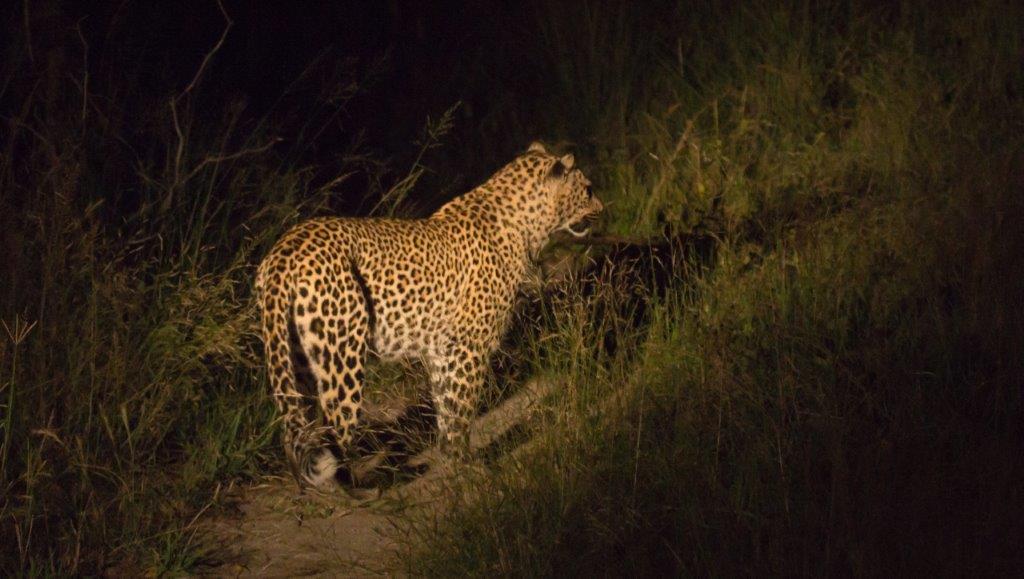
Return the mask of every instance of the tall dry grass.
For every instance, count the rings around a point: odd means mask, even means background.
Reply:
[[[294,162],[310,139],[281,143],[270,118],[251,119],[242,102],[224,102],[204,90],[209,62],[216,61],[220,42],[211,47],[189,83],[166,95],[132,90],[131,66],[100,77],[103,67],[88,67],[88,43],[70,36],[32,45],[21,34],[9,37],[3,92],[4,115],[0,141],[0,236],[5,252],[0,264],[0,401],[0,572],[11,575],[94,575],[117,563],[126,572],[181,573],[216,555],[203,550],[196,535],[196,517],[216,502],[223,484],[265,473],[276,460],[275,415],[262,375],[261,351],[250,297],[254,265],[283,230],[303,217],[329,210],[354,174],[368,183],[371,196],[383,167],[356,149],[345,152],[332,179]],[[355,91],[320,101],[306,111],[308,124],[329,122]],[[54,14],[37,5],[25,18]],[[344,86],[358,86],[350,79],[332,79]]]
[[[535,345],[537,366],[563,383],[532,443],[467,481],[452,510],[409,524],[403,570],[430,575],[724,575],[1010,574],[1020,562],[1022,396],[1021,242],[1024,85],[1020,8],[984,1],[952,12],[909,2],[896,7],[839,3],[788,8],[762,2],[729,9],[678,4],[672,18],[615,21],[618,5],[541,10],[542,24],[583,43],[593,23],[624,22],[637,28],[602,35],[592,50],[560,50],[545,64],[573,97],[549,102],[554,118],[592,107],[577,130],[592,135],[597,179],[615,214],[613,231],[706,235],[718,240],[710,260],[679,254],[668,293],[633,299],[645,309],[640,333],[621,299],[631,294],[604,277],[592,283],[612,293],[581,291],[554,305]],[[622,60],[594,58],[611,49],[638,55],[612,98],[599,80]],[[615,356],[600,355],[610,333],[618,345]],[[634,78],[643,78],[644,92],[628,89]]]
[[[467,495],[437,518],[409,521],[406,570],[415,574],[766,574],[1011,573],[1019,562],[1021,453],[1021,238],[1022,18],[1018,6],[986,1],[959,8],[848,2],[782,8],[766,2],[727,7],[671,3],[655,8],[612,2],[569,5],[527,4],[484,55],[453,68],[477,98],[502,103],[467,130],[459,114],[440,114],[410,149],[414,163],[399,176],[354,145],[326,170],[297,161],[341,108],[364,89],[350,78],[324,87],[325,97],[302,105],[303,126],[280,142],[272,119],[250,119],[242,103],[224,103],[204,90],[208,69],[164,95],[136,91],[131,71],[105,77],[77,64],[89,58],[88,43],[71,31],[47,53],[11,35],[3,85],[0,142],[0,322],[0,568],[7,574],[96,574],[118,561],[156,574],[188,571],[217,554],[201,550],[192,524],[227,483],[275,469],[274,414],[263,383],[249,297],[253,266],[283,229],[307,215],[341,210],[409,215],[426,206],[415,183],[453,178],[451,168],[487,165],[538,137],[573,148],[609,207],[608,232],[628,235],[713,239],[713,250],[679,252],[655,271],[600,273],[544,297],[507,343],[519,365],[565,384],[528,430],[527,446],[490,455],[487,469],[466,474]],[[459,150],[437,146],[453,129]]]

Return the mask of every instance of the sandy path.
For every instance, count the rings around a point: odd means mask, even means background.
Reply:
[[[292,478],[268,477],[259,484],[232,490],[225,502],[237,508],[210,518],[202,525],[208,544],[223,556],[221,565],[207,571],[205,575],[239,577],[343,576],[348,577],[394,575],[396,550],[393,529],[416,509],[443,509],[445,491],[440,483],[442,469],[434,468],[408,482],[394,485],[382,491],[365,491],[370,498],[357,499],[340,490],[323,493],[309,490],[300,494]],[[471,429],[470,445],[475,450],[485,449],[532,415],[538,401],[550,391],[550,382],[534,381],[521,388],[519,392],[475,421]],[[410,461],[415,463],[440,464],[431,449]]]

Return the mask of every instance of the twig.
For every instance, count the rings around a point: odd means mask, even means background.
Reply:
[[[23,14],[26,45],[30,63],[34,66],[35,62],[34,54],[32,46],[31,27],[31,20],[29,10],[29,0],[23,0]]]
[[[76,23],[76,31],[83,47],[83,72],[82,95],[82,99],[81,120],[84,126],[87,110],[89,78],[88,62],[89,46],[85,38],[81,28],[81,24],[86,18],[85,16]]]
[[[200,66],[192,80],[178,96],[178,98],[190,92],[198,82],[206,67],[211,59],[221,48],[226,38],[229,31],[233,25],[233,21],[225,10],[221,0],[217,0],[217,4],[226,22],[225,27],[219,39],[213,48],[205,56]]]
[[[281,138],[274,138],[260,147],[244,149],[231,154],[218,156],[208,156],[201,162],[187,175],[182,179],[179,184],[184,184],[192,178],[208,165],[236,159],[248,155],[260,153],[269,149],[274,145],[282,140]]]
[[[178,139],[175,156],[174,167],[175,178],[164,204],[165,211],[170,206],[174,191],[183,181],[181,177],[181,166],[184,155],[185,139],[178,117],[177,104],[179,100],[190,94],[200,80],[208,64],[216,53],[220,50],[229,32],[233,25],[233,21],[226,11],[221,0],[217,0],[217,4],[225,20],[225,26],[218,40],[211,50],[207,52],[193,78],[183,91],[170,99],[170,105],[175,132]]]
[[[659,191],[665,186],[669,179],[675,176],[674,163],[676,159],[678,159],[690,137],[693,127],[693,118],[686,121],[684,130],[676,142],[670,158],[666,161],[665,165],[668,170],[662,173],[658,182],[652,190]],[[670,177],[669,173],[673,174]]]
[[[450,131],[453,125],[452,117],[463,102],[458,101],[443,113],[440,119],[434,124],[428,116],[423,132],[423,137],[417,155],[410,168],[408,174],[389,189],[381,198],[370,211],[369,215],[376,215],[379,209],[387,207],[387,216],[393,216],[396,209],[426,170],[422,163],[425,153],[439,145],[441,139]]]
[[[690,139],[693,127],[693,118],[687,120],[683,131],[676,142],[670,155],[663,161],[655,155],[654,158],[663,163],[664,168],[657,182],[651,190],[652,195],[643,209],[643,219],[647,221],[653,208],[653,201],[662,195],[664,189],[671,179],[675,178],[677,171],[674,164],[684,150],[687,143]]]
[[[0,117],[0,120],[8,122],[11,126],[26,130],[40,141],[46,148],[51,158],[50,164],[55,167],[59,164],[58,160],[58,155],[55,146],[41,133],[30,125],[19,119],[11,117]],[[14,130],[11,133],[13,139]]]

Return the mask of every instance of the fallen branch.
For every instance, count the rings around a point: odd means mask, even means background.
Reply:
[[[639,246],[645,246],[658,245],[666,242],[667,240],[661,237],[654,237],[644,238],[613,235],[592,235],[584,237],[565,236],[564,240],[561,236],[558,240],[579,245],[594,246],[636,245]]]

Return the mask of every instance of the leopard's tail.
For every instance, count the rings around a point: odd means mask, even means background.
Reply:
[[[296,298],[289,289],[292,285],[281,279],[282,273],[267,273],[273,270],[271,263],[263,262],[257,276],[257,299],[261,312],[261,327],[269,379],[275,404],[282,415],[283,445],[290,469],[300,486],[309,485],[320,487],[335,481],[343,462],[333,429],[325,425],[318,414],[316,384],[310,369],[309,359],[301,344],[295,322],[293,309]]]

